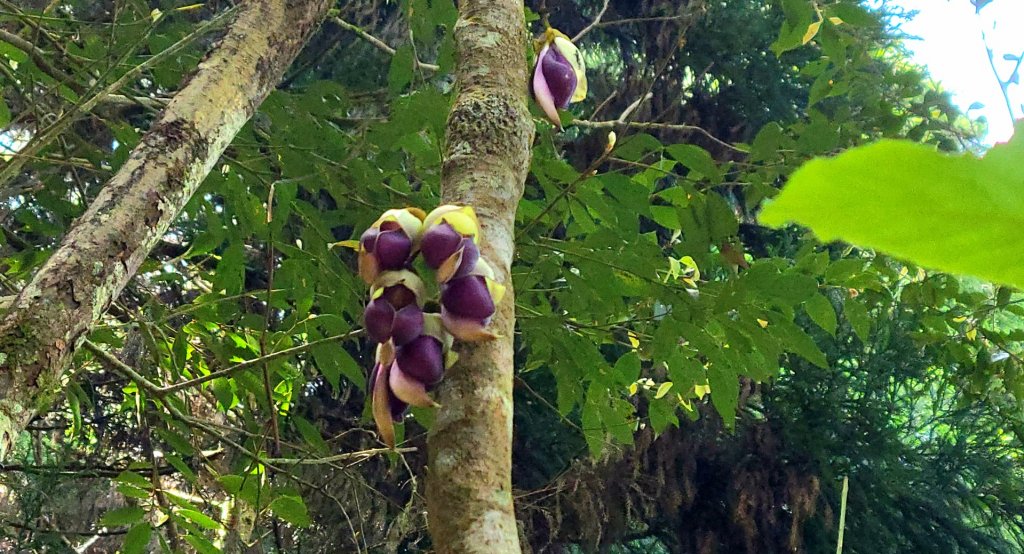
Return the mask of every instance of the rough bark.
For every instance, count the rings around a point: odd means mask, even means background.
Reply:
[[[217,161],[231,140],[282,76],[332,3],[328,0],[248,0],[224,38],[167,107],[126,161],[64,238],[60,246],[17,297],[0,324],[0,462],[6,458],[16,437],[39,408],[43,408],[56,388],[76,346],[123,289]]]
[[[437,396],[442,406],[429,438],[429,462],[427,486],[428,521],[435,549],[441,553],[508,553],[520,551],[512,499],[511,468],[514,296],[511,289],[510,268],[514,247],[514,218],[528,170],[534,128],[527,105],[528,70],[525,55],[527,44],[522,0],[466,0],[460,3],[460,17],[454,31],[459,50],[456,80],[459,90],[447,123],[447,138],[442,177],[442,201],[475,206],[482,226],[482,253],[509,289],[491,324],[502,337],[490,342],[459,346],[460,361],[450,370]]]

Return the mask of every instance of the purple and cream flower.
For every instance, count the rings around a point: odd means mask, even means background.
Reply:
[[[369,284],[373,283],[383,271],[396,270],[404,268],[416,250],[423,228],[424,212],[417,208],[389,209],[369,228],[360,236],[358,263],[360,276]]]
[[[550,121],[558,128],[562,128],[558,110],[566,108],[570,104],[585,99],[588,87],[582,54],[566,35],[549,27],[537,44],[539,50],[536,61],[531,86],[534,97]]]
[[[426,216],[424,223],[424,231],[421,243],[421,249],[425,263],[437,271],[437,279],[439,283],[444,283],[454,278],[469,274],[475,266],[480,256],[478,245],[479,225],[473,208],[468,206],[443,205],[439,207]]]

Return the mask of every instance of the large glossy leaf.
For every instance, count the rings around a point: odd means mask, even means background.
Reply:
[[[934,269],[971,275],[1024,288],[1024,265],[1019,262],[1024,249],[1021,234],[1024,224],[1024,166],[1020,162],[1024,149],[1024,135],[1019,128],[1014,141],[994,147],[983,159],[967,154],[956,156],[939,153],[931,147],[900,141],[884,141],[851,150],[835,158],[813,160],[796,172],[780,195],[763,210],[760,221],[775,226],[793,222],[810,227],[823,241],[842,240],[884,251]]]

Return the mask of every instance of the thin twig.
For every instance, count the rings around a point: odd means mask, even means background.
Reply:
[[[49,533],[63,535],[86,536],[117,536],[126,534],[129,529],[119,530],[87,531],[81,530],[70,530],[51,528],[44,528],[11,521],[6,519],[1,519],[0,524],[15,528],[40,533]]]
[[[609,6],[611,0],[604,0],[603,6],[596,16],[594,20],[571,39],[571,42],[576,43],[585,35],[598,25]]]
[[[78,83],[68,74],[50,64],[46,57],[46,53],[27,40],[18,35],[2,29],[0,29],[0,39],[8,43],[25,52],[41,71],[55,80],[59,83],[65,85],[77,94],[82,94],[86,89]]]
[[[158,397],[160,397],[223,377],[281,358],[290,356],[307,351],[319,345],[346,340],[359,336],[364,330],[359,330],[312,341],[290,348],[270,353],[264,356],[244,361],[200,377],[163,387],[157,385],[117,358],[90,341],[84,340],[83,347],[98,356],[114,370],[119,372],[136,382],[139,386]]]
[[[370,34],[361,28],[338,17],[335,17],[331,20],[343,28],[352,32],[378,49],[393,57],[396,54],[396,50],[378,38]],[[426,70],[437,71],[441,68],[437,65],[419,61],[418,59],[414,59],[414,64],[416,68]]]
[[[607,121],[573,120],[572,124],[580,127],[600,129],[606,129],[627,128],[641,130],[662,130],[673,131],[696,132],[703,135],[714,142],[733,151],[742,152],[743,151],[728,143],[716,137],[706,130],[698,126],[691,125],[650,122],[635,122],[619,121],[615,120]]]
[[[5,183],[18,173],[27,159],[20,154],[34,155],[71,124],[79,114],[90,112],[100,102],[123,87],[141,72],[162,62],[204,34],[224,24],[238,8],[232,7],[203,23],[190,33],[172,45],[128,70],[112,83],[73,107],[59,117],[57,121],[42,131],[24,148],[0,170],[0,184]],[[115,68],[125,61],[135,49],[132,49],[110,67]],[[141,46],[145,39],[145,35],[136,45]]]
[[[397,453],[405,453],[418,451],[416,447],[405,447],[403,448],[376,448],[353,452],[345,453],[319,458],[269,458],[265,461],[275,464],[286,465],[317,465],[328,464],[341,461],[358,460],[366,459],[380,454]]]
[[[604,27],[636,23],[641,23],[663,21],[669,21],[682,19],[688,16],[690,14],[678,14],[680,15],[666,16],[658,16],[634,18],[630,18],[607,21],[597,23],[595,26],[600,27]]]

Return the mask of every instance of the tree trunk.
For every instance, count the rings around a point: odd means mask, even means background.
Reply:
[[[463,0],[455,33],[458,55],[456,82],[459,91],[448,119],[446,149],[442,172],[442,199],[445,203],[470,204],[477,210],[482,229],[482,254],[509,289],[491,324],[502,337],[494,341],[459,346],[460,361],[450,370],[437,395],[442,406],[429,438],[429,465],[427,485],[428,521],[435,549],[441,553],[511,553],[520,551],[511,490],[512,393],[514,309],[510,270],[514,247],[514,219],[528,170],[534,127],[527,105],[528,68],[525,53],[527,46],[522,0]]]
[[[121,292],[241,128],[278,81],[332,4],[329,0],[247,0],[221,43],[201,64],[118,171],[68,233],[57,250],[14,301],[0,325],[0,462],[6,458],[17,435],[57,389],[76,346]]]

